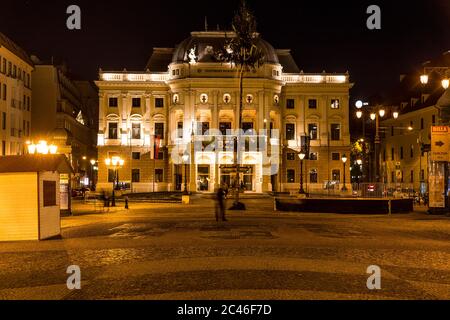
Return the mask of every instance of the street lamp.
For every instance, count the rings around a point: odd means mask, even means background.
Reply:
[[[304,151],[302,150],[301,150],[298,155],[300,160],[300,187],[299,194],[305,194],[305,192],[303,188],[303,161],[306,155]]]
[[[183,195],[187,195],[189,194],[187,188],[187,165],[189,158],[189,154],[186,152],[185,152],[182,157],[182,161],[183,161],[185,169],[184,180],[184,190]]]
[[[56,154],[57,152],[57,146],[53,144],[49,145],[48,145],[47,141],[43,140],[41,140],[36,144],[35,144],[29,141],[27,141],[27,145],[28,153],[31,154]]]
[[[398,111],[394,111],[393,114],[393,118],[396,119],[398,118],[399,114],[399,112]]]
[[[343,186],[341,190],[343,191],[347,191],[346,184],[346,176],[345,172],[346,168],[346,164],[347,158],[345,154],[344,154],[341,159],[343,163]]]
[[[113,183],[112,196],[112,206],[115,207],[115,188],[117,187],[118,183],[118,179],[117,177],[119,168],[123,166],[124,164],[124,160],[117,156],[113,156],[115,157],[105,159],[105,163],[107,167],[111,167],[114,171]]]
[[[94,167],[96,163],[96,160],[95,159],[91,159],[90,161],[91,167],[91,186],[93,190],[94,188],[94,181],[95,176]]]
[[[360,119],[362,117],[363,113],[362,111],[358,110],[356,113],[357,118]]]
[[[450,79],[446,78],[442,80],[441,83],[441,84],[444,89],[448,89],[449,85],[449,80]]]
[[[420,80],[421,84],[426,85],[428,82],[428,75],[424,74],[420,76]]]

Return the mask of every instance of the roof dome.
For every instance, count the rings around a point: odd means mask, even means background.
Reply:
[[[182,63],[190,60],[188,56],[190,50],[195,47],[196,54],[199,62],[218,62],[214,56],[214,52],[224,46],[227,37],[233,37],[234,33],[232,32],[218,31],[205,31],[203,32],[192,32],[191,36],[181,42],[175,49],[172,59],[172,63]],[[262,51],[264,55],[264,62],[269,63],[278,64],[279,62],[275,49],[266,41],[258,37],[257,45]]]

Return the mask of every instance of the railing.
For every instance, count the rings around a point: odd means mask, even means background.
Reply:
[[[326,181],[322,184],[314,183],[306,185],[305,188],[311,196],[349,197],[364,198],[413,198],[419,190],[415,190],[413,183],[350,183],[346,184],[346,189],[343,190],[343,183],[336,181]]]
[[[100,76],[101,80],[108,81],[121,81],[144,82],[151,81],[156,82],[164,82],[169,80],[169,74],[165,73],[109,73],[101,73]]]
[[[348,83],[348,75],[338,75],[316,74],[288,74],[286,75],[282,75],[281,79],[285,82],[290,83]]]

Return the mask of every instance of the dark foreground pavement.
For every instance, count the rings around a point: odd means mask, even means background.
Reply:
[[[249,210],[242,212],[228,212],[229,221],[218,225],[214,220],[213,201],[199,198],[190,207],[179,204],[131,204],[131,211],[120,209],[106,213],[93,213],[93,205],[75,205],[77,215],[63,219],[63,239],[40,242],[0,243],[0,299],[450,299],[450,218],[439,216],[428,216],[423,213],[390,216],[370,215],[303,214],[274,212],[272,199],[245,199]],[[68,291],[66,268],[72,264],[81,267],[82,290]],[[381,267],[381,290],[369,290],[365,284],[369,275],[365,271],[370,264]]]

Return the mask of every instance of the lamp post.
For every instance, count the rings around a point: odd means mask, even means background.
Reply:
[[[298,155],[300,160],[300,187],[299,194],[305,194],[305,192],[303,188],[303,161],[306,155],[304,151],[302,150],[301,150]]]
[[[345,154],[344,154],[341,159],[343,163],[343,186],[341,190],[343,191],[347,191],[346,184],[346,164],[347,158]]]
[[[380,150],[381,138],[380,140],[379,126],[380,118],[384,117],[386,113],[385,109],[381,106],[377,106],[370,111],[370,119],[375,122],[375,137],[374,142],[375,164],[375,179],[378,183],[380,179],[379,166]],[[363,104],[358,100],[356,106],[358,109],[356,113],[357,118],[360,118],[364,116],[363,110],[360,110]],[[394,110],[392,114],[395,120],[398,116],[398,112]],[[364,124],[364,118],[363,121]]]
[[[187,189],[187,163],[189,159],[189,154],[186,152],[185,152],[182,157],[182,162],[183,160],[185,170],[184,175],[184,188],[183,195],[188,195],[189,193]]]
[[[359,167],[359,168],[362,176],[363,169],[362,165],[363,163],[362,159],[358,158],[356,161],[356,162]],[[360,181],[361,176],[359,176],[358,181],[358,183],[362,181]]]
[[[96,163],[96,160],[95,159],[91,159],[90,161],[91,167],[91,188],[94,189],[95,176],[94,167]]]
[[[105,159],[105,163],[107,167],[111,167],[114,171],[113,183],[112,196],[112,206],[114,207],[116,206],[115,201],[115,188],[117,187],[118,181],[117,177],[119,168],[123,166],[124,164],[124,160],[119,157],[111,157],[113,158],[109,158]]]

